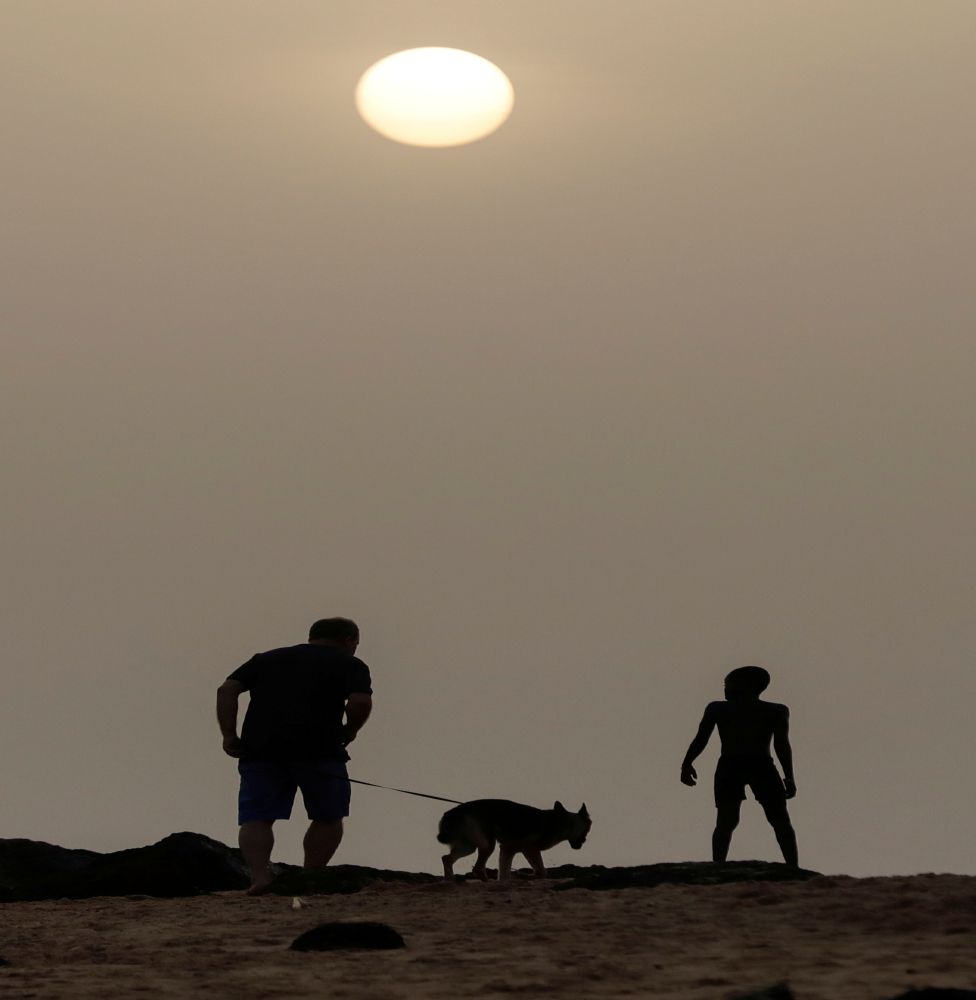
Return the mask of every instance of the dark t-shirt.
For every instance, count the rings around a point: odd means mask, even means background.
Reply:
[[[257,654],[228,676],[240,684],[251,694],[242,729],[242,758],[263,760],[349,759],[342,745],[342,726],[346,698],[355,693],[372,694],[369,669],[365,663],[335,646],[306,643]]]

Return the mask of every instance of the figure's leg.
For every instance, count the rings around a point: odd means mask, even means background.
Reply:
[[[323,869],[329,864],[343,838],[343,818],[349,815],[351,788],[344,763],[340,761],[325,760],[294,762],[288,766],[293,781],[301,790],[310,824],[303,839],[304,855],[303,867],[307,870]]]
[[[509,880],[511,873],[511,867],[515,852],[504,844],[499,844],[498,881]]]
[[[495,841],[492,839],[488,839],[483,836],[479,836],[476,841],[476,846],[478,852],[476,862],[471,872],[483,880],[487,880],[487,874],[486,867],[487,861],[495,847]]]
[[[258,895],[266,891],[272,880],[272,873],[270,867],[270,860],[274,842],[273,821],[252,820],[241,824],[239,831],[239,846],[251,875],[251,885],[247,892],[251,895]]]
[[[303,839],[305,869],[321,869],[326,867],[332,858],[342,839],[343,833],[343,820],[340,818],[332,820],[312,820]]]
[[[766,803],[762,803],[766,817],[773,829],[784,858],[785,863],[794,867],[798,867],[798,852],[795,832],[791,823],[786,804],[783,800]]]
[[[474,845],[467,842],[459,842],[450,845],[450,852],[442,857],[445,878],[452,879],[454,876],[453,867],[453,863],[457,860],[473,853],[476,849]]]
[[[526,849],[523,853],[533,870],[534,874],[537,878],[544,879],[546,876],[546,871],[540,849]]]
[[[239,844],[245,862],[249,868],[252,883],[247,893],[257,895],[266,891],[272,880],[270,861],[274,844],[273,823],[278,819],[287,819],[290,815],[296,788],[289,774],[274,762],[242,760],[237,764],[241,780],[238,804]]]
[[[721,803],[717,808],[716,826],[712,838],[712,852],[713,862],[726,862],[733,833],[738,824],[740,815],[741,801]]]

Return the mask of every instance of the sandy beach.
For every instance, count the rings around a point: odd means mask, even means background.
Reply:
[[[914,986],[976,988],[976,878],[949,874],[886,878],[821,877],[798,883],[745,883],[709,886],[663,885],[650,889],[553,891],[552,883],[379,884],[355,894],[307,897],[299,910],[287,896],[246,897],[236,892],[181,899],[113,898],[10,903],[3,906],[0,952],[10,965],[0,969],[0,995],[20,998],[93,1000],[104,996],[351,998],[418,998],[538,996],[594,997],[649,996],[687,1000],[722,1000],[786,980],[798,1000],[884,1000]],[[293,952],[287,947],[301,931],[330,920],[373,920],[390,924],[404,936],[406,947],[397,951]]]

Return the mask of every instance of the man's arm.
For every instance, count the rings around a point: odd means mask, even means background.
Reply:
[[[792,751],[789,739],[789,709],[785,706],[781,706],[782,712],[778,715],[774,725],[773,738],[774,749],[784,771],[784,781],[787,799],[796,796],[796,787],[793,768]]]
[[[240,694],[246,689],[237,680],[227,679],[218,687],[216,707],[217,719],[223,739],[223,749],[230,757],[239,757],[241,752],[241,744],[237,732],[238,701]]]
[[[697,774],[692,762],[702,753],[706,746],[715,725],[714,714],[710,703],[706,708],[696,734],[688,749],[681,766],[681,782],[689,786],[694,786],[697,781]]]
[[[372,709],[372,698],[370,694],[360,693],[353,693],[348,696],[345,707],[345,723],[343,727],[343,738],[346,745],[352,742],[369,717]]]

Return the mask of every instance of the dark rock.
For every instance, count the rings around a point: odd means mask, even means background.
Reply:
[[[0,899],[5,899],[8,892],[50,877],[76,873],[84,869],[102,856],[95,851],[68,849],[38,841],[17,838],[13,839],[0,839]]]
[[[322,951],[346,949],[378,949],[382,950],[401,948],[405,946],[404,940],[396,930],[385,924],[374,922],[332,922],[320,925],[302,934],[289,946],[291,950],[304,951]]]
[[[0,840],[0,901],[140,895],[156,897],[181,897],[210,892],[246,888],[250,881],[239,851],[199,834],[177,832],[150,846],[103,854],[94,852],[69,850],[44,843],[25,840]]]
[[[273,882],[269,891],[273,894],[295,896],[325,894],[351,894],[378,882],[394,882],[408,884],[422,884],[443,881],[430,873],[414,873],[348,865],[338,865],[319,870],[306,871],[298,868],[292,868],[278,876]]]
[[[928,987],[920,989],[910,989],[892,1000],[976,1000],[976,990]]]
[[[41,842],[19,839],[0,840],[0,902],[101,896],[146,897],[179,897],[246,888],[250,880],[239,851],[202,835],[187,832],[172,834],[154,845],[104,854],[82,850],[72,850]],[[813,877],[817,873],[764,862],[746,861],[719,865],[708,863],[669,863],[630,867],[617,867],[564,865],[550,870],[549,877],[557,882],[552,888],[609,889],[651,887],[666,883],[706,885],[732,882],[801,880]],[[306,872],[291,865],[274,865],[277,875],[270,892],[291,896],[353,893],[376,883],[387,882],[416,885],[443,881],[435,875],[338,864],[320,871]]]
[[[103,896],[120,896],[135,900],[151,897],[179,897],[246,888],[251,882],[239,851],[199,834],[178,832],[150,846],[109,853],[67,849],[41,842],[19,839],[0,840],[0,902]],[[404,872],[347,865],[334,866],[320,871],[305,872],[295,866],[275,864],[277,876],[270,891],[283,895],[301,895],[353,893],[379,881],[418,884],[439,881],[433,874]]]
[[[733,1000],[794,1000],[793,994],[786,983],[780,983],[755,992],[737,996]]]
[[[725,862],[723,863],[699,862],[665,863],[627,867],[613,867],[593,866],[586,868],[567,866],[551,869],[548,874],[551,879],[570,879],[554,886],[555,889],[585,888],[595,890],[605,890],[629,888],[649,888],[664,884],[711,885],[748,881],[802,881],[819,876],[816,872],[791,867],[784,864],[755,861]]]
[[[0,967],[8,967],[11,965],[10,961],[0,955]]]

